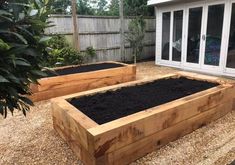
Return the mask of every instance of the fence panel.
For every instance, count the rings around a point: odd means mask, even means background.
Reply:
[[[80,48],[83,52],[87,47],[91,46],[97,51],[97,56],[93,60],[93,62],[98,61],[105,61],[112,60],[119,61],[121,60],[120,49],[120,22],[119,17],[107,16],[78,16],[78,22],[80,42]],[[68,41],[72,42],[72,35],[73,31],[72,24],[72,20],[71,16],[65,15],[52,15],[49,20],[52,21],[55,26],[51,27],[46,30],[46,34],[54,35],[55,34],[61,34],[66,35]],[[155,56],[155,17],[147,17],[143,19],[145,19],[146,23],[146,33],[144,41],[145,45],[143,53],[140,58],[143,59],[149,58]],[[129,43],[125,43],[125,56],[127,60],[132,60],[132,52],[130,46],[129,48]],[[125,17],[125,33],[129,32],[128,31],[128,25],[133,17]]]

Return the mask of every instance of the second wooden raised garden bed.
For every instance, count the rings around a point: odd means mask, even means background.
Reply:
[[[29,97],[34,101],[40,101],[49,99],[70,94],[88,90],[112,85],[131,81],[135,80],[136,76],[136,65],[129,65],[117,62],[101,62],[103,63],[88,64],[90,65],[75,66],[63,67],[55,69],[55,71],[58,75],[49,74],[49,76],[45,78],[39,79],[39,85],[34,85],[36,84],[31,85],[31,89],[33,94]]]
[[[210,77],[196,74],[181,73],[168,75],[161,78],[131,82],[80,93],[58,98],[52,100],[52,106],[53,124],[55,129],[59,134],[70,146],[79,158],[87,165],[94,165],[98,164],[103,165],[111,164],[120,165],[127,164],[159,148],[164,145],[201,127],[225,115],[234,109],[235,86],[231,83],[225,83],[214,77]]]

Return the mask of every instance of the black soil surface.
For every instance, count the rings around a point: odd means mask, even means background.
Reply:
[[[79,98],[75,98],[70,101],[70,103],[81,111],[97,123],[102,124],[136,113],[171,101],[205,90],[219,85],[219,84],[202,81],[193,80],[182,77],[175,79],[176,78],[164,79],[158,80],[153,82],[141,85],[130,87],[126,87],[119,89],[115,91],[107,91],[107,92]]]
[[[44,71],[49,75],[46,77],[51,77],[65,75],[79,73],[94,71],[108,69],[120,67],[123,67],[123,65],[114,63],[102,63],[100,64],[94,64],[78,66],[75,67],[71,67],[63,69],[56,70],[55,73],[48,71]]]
[[[233,162],[232,161],[230,165],[235,165],[235,159]]]

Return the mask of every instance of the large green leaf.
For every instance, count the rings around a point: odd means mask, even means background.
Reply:
[[[11,16],[12,14],[11,13],[6,11],[7,10],[0,10],[0,15],[6,15]]]
[[[14,0],[12,1],[7,1],[11,3],[3,4],[7,7],[0,10],[0,38],[2,41],[0,44],[0,85],[0,113],[6,117],[8,111],[13,112],[15,108],[21,111],[26,115],[26,112],[29,111],[29,105],[33,105],[31,101],[24,96],[31,93],[29,85],[32,83],[38,83],[37,80],[42,77],[47,75],[41,71],[41,67],[39,63],[41,59],[43,59],[43,54],[45,53],[46,43],[49,38],[47,37],[42,37],[45,28],[49,26],[47,21],[49,12],[51,14],[49,2],[54,0]],[[31,4],[34,2],[36,4]],[[38,13],[34,11],[39,11]]]
[[[45,36],[43,37],[39,40],[39,43],[43,43],[48,41],[52,38],[48,36]]]
[[[0,75],[0,83],[8,83],[9,81],[7,79]]]
[[[15,36],[21,41],[25,44],[28,44],[27,40],[21,35],[15,32],[8,31],[4,30],[0,30],[0,33],[14,35]]]
[[[20,54],[25,51],[25,49],[29,46],[27,45],[19,45],[15,47],[13,47],[10,49],[8,49],[10,50],[6,52],[7,55],[14,54]]]
[[[5,21],[13,23],[13,20],[9,17],[2,15],[0,15],[0,19],[1,21],[5,20]]]
[[[11,4],[9,5],[21,6],[26,7],[30,7],[30,4],[24,3],[18,3],[12,2],[8,4]]]
[[[27,67],[31,66],[30,63],[29,63],[24,60],[16,59],[15,62],[16,65],[26,66]]]
[[[12,83],[13,82],[17,84],[21,84],[21,81],[16,77],[12,74],[11,73],[7,75],[8,81],[9,79]]]
[[[20,98],[21,100],[29,105],[33,106],[34,105],[32,101],[26,97],[21,96]]]

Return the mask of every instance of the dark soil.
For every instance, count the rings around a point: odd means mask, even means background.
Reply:
[[[235,159],[233,162],[232,161],[230,165],[235,165]]]
[[[79,73],[94,71],[108,69],[120,67],[123,67],[123,65],[114,63],[102,63],[100,64],[94,64],[78,66],[75,67],[71,67],[63,69],[56,70],[55,73],[48,71],[44,71],[49,75],[46,77],[51,77],[65,75]]]
[[[102,124],[136,113],[174,100],[196,93],[219,85],[219,84],[202,81],[193,80],[182,77],[178,78],[163,79],[159,80],[149,83],[141,85],[129,87],[125,87],[114,91],[107,91],[107,92],[79,98],[75,98],[70,101],[70,103],[97,123]]]

